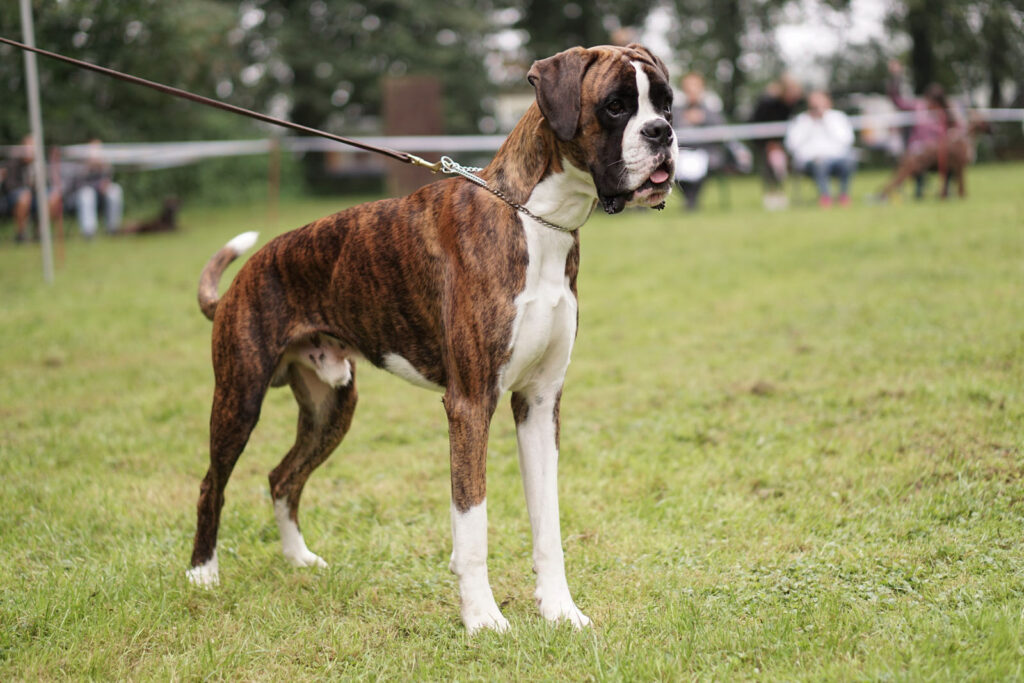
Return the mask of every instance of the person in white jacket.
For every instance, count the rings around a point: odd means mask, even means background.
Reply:
[[[854,133],[848,118],[843,112],[833,109],[829,95],[822,91],[814,91],[808,97],[808,109],[799,115],[790,123],[783,143],[792,156],[795,168],[813,178],[818,188],[820,206],[832,206],[832,195],[830,189],[830,177],[838,178],[839,188],[838,202],[842,205],[849,204],[849,187],[851,178],[856,168],[856,160],[853,149]]]

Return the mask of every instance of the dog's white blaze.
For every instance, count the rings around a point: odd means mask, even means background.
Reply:
[[[400,355],[395,353],[384,354],[383,361],[384,368],[389,372],[416,386],[439,392],[445,390],[441,386],[432,382],[422,375],[407,359]]]
[[[563,550],[561,545],[557,480],[558,452],[555,439],[554,406],[558,386],[553,386],[533,393],[527,393],[528,410],[526,419],[516,426],[520,465],[533,539],[533,556],[536,584],[535,598],[542,614],[548,620],[567,620],[579,629],[591,622],[576,606],[571,596],[565,575]]]
[[[205,588],[209,588],[219,584],[219,570],[217,554],[215,548],[211,558],[204,564],[193,567],[186,572],[186,576],[191,584]]]
[[[240,255],[253,247],[258,239],[259,233],[255,231],[250,231],[238,235],[228,242],[225,246],[233,250],[236,255]]]
[[[298,526],[290,517],[288,504],[286,499],[276,499],[274,503],[274,514],[280,533],[283,553],[287,561],[294,566],[299,567],[315,566],[320,567],[327,567],[326,562],[320,557],[308,550]]]
[[[528,258],[524,288],[515,299],[516,310],[510,343],[511,356],[499,375],[500,391],[517,390],[532,384],[560,384],[568,364],[575,335],[577,302],[565,272],[566,259],[574,242],[573,235],[553,230],[526,216],[521,216],[527,244]],[[534,214],[562,225],[572,226],[583,224],[592,209],[597,195],[590,177],[564,160],[565,171],[547,178],[536,186],[525,206]]]
[[[458,578],[461,606],[461,615],[464,625],[471,634],[485,627],[503,632],[510,626],[495,602],[488,578],[487,563],[487,517],[486,500],[464,512],[459,512],[453,501],[451,508],[451,519],[453,542],[453,549],[449,568]]]
[[[635,61],[631,63],[635,70],[638,93],[638,112],[628,123],[623,134],[622,151],[623,164],[626,171],[626,187],[635,188],[645,182],[656,167],[650,146],[642,132],[643,127],[650,121],[665,118],[654,107],[650,94],[650,81],[640,62]]]

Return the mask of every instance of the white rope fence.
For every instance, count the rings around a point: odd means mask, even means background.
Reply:
[[[362,153],[340,143],[321,138],[289,136],[285,137],[248,140],[147,143],[104,143],[98,152],[102,159],[115,166],[128,166],[140,169],[160,169],[182,166],[211,158],[268,154],[276,143],[282,149],[295,153],[318,152],[337,152]],[[360,137],[360,141],[423,154],[494,153],[505,140],[505,135],[473,135],[441,136],[376,136]],[[781,137],[785,135],[788,122],[737,124],[678,129],[677,136],[681,146],[738,140],[746,141]],[[890,112],[850,116],[854,130],[878,130],[912,126],[918,118],[914,112]],[[979,109],[966,111],[968,119],[981,119],[994,123],[1024,122],[1024,109]],[[98,151],[86,144],[66,146],[62,150],[64,159],[73,161],[94,158]],[[10,157],[18,153],[20,146],[0,146],[0,156]]]

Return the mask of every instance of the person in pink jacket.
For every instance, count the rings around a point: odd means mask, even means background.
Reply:
[[[914,112],[914,121],[908,136],[905,156],[917,155],[927,147],[943,145],[951,129],[958,123],[941,84],[933,83],[927,86],[921,98],[905,97],[901,91],[901,84],[904,71],[902,64],[896,60],[890,60],[889,70],[892,77],[888,85],[888,94],[894,105],[901,110]],[[919,199],[923,196],[925,176],[923,172],[915,175],[915,197]]]

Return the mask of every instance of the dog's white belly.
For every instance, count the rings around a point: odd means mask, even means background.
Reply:
[[[434,391],[443,392],[444,388],[428,379],[422,374],[404,357],[396,353],[389,353],[384,355],[383,362],[384,369],[390,373],[399,377],[416,386]]]
[[[576,332],[577,302],[565,273],[566,257],[574,242],[571,235],[554,231],[524,217],[529,257],[524,288],[515,299],[516,311],[510,343],[511,357],[501,371],[499,381],[501,391],[519,391],[531,386],[538,387],[560,383],[564,377]]]
[[[319,335],[316,340],[306,340],[290,345],[282,355],[271,381],[271,386],[279,386],[287,381],[287,372],[290,366],[294,364],[311,371],[321,383],[332,389],[341,387],[350,383],[352,379],[352,366],[349,358],[355,359],[359,357],[357,353],[344,347],[338,340],[326,335]],[[321,397],[313,397],[318,403]],[[327,391],[321,387],[318,391]]]

